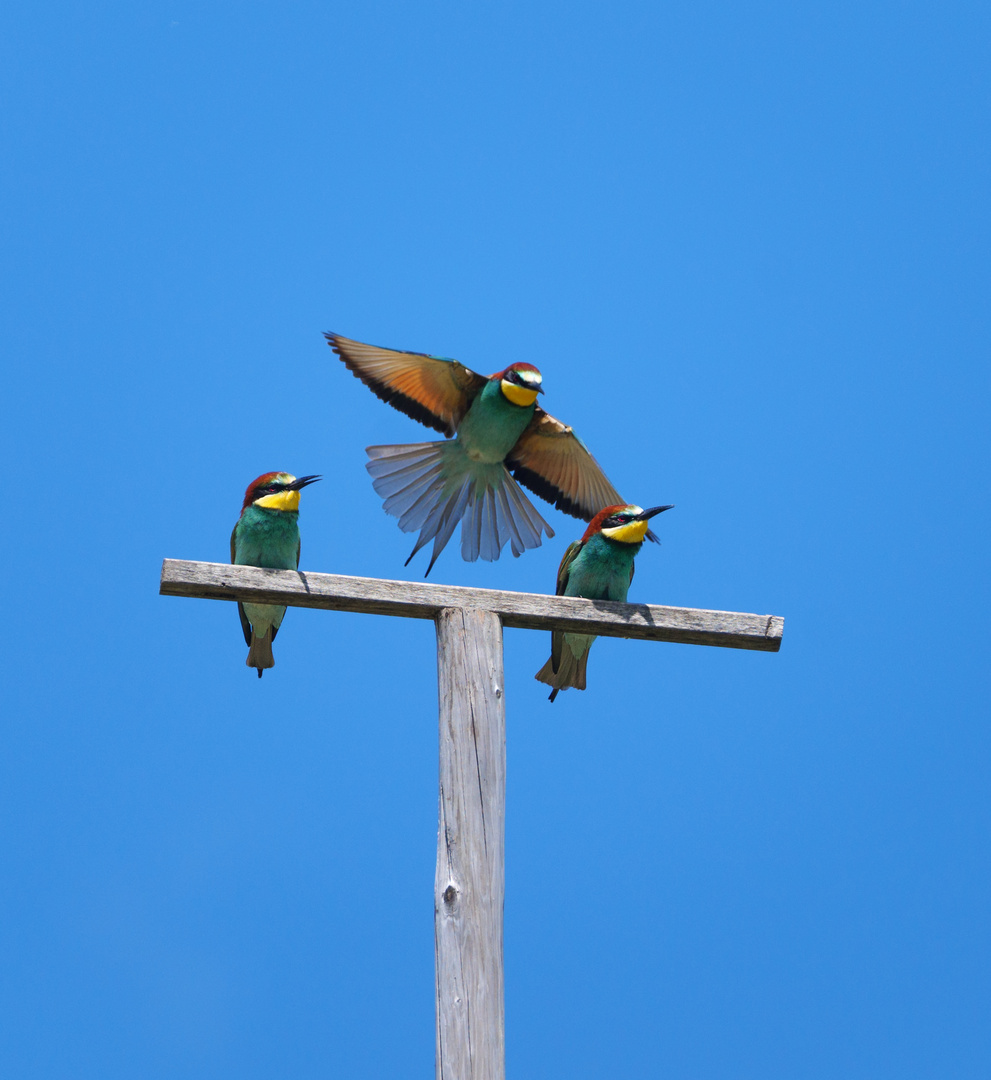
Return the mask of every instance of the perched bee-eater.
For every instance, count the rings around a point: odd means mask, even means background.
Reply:
[[[645,538],[658,541],[647,525],[650,518],[669,509],[672,505],[658,506],[645,510],[635,505],[611,505],[600,511],[591,521],[583,537],[569,546],[559,567],[556,594],[560,595],[625,602],[635,569],[634,560]],[[586,689],[586,670],[589,650],[596,636],[553,631],[551,657],[536,675],[536,679],[553,687],[548,699],[553,702],[560,690],[572,687],[582,690]]]
[[[231,534],[231,563],[277,569],[297,569],[299,564],[300,542],[298,526],[298,511],[301,489],[318,480],[320,476],[305,476],[299,479],[285,472],[270,472],[260,476],[250,484],[245,493],[241,514]],[[257,669],[258,677],[262,677],[263,669],[274,667],[272,644],[286,612],[285,605],[270,605],[238,602],[238,610],[245,640],[249,647],[246,665]]]
[[[488,377],[473,372],[455,360],[376,347],[328,333],[324,336],[351,372],[383,400],[414,419],[445,434],[451,441],[369,446],[366,466],[387,513],[397,517],[402,531],[421,531],[407,563],[432,538],[433,548],[427,574],[461,521],[461,551],[465,561],[498,559],[505,543],[510,543],[514,556],[541,545],[541,534],[555,535],[515,481],[563,511],[587,522],[602,505],[623,501],[573,430],[536,406],[537,395],[543,392],[541,373],[530,363],[516,362]]]

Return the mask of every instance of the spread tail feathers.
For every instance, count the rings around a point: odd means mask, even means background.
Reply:
[[[560,690],[572,687],[581,690],[586,689],[586,671],[591,639],[579,658],[576,658],[569,644],[566,636],[562,635],[560,658],[556,671],[554,665],[554,656],[552,655],[541,669],[536,673],[535,678],[553,688],[548,700],[553,702]]]
[[[272,649],[273,627],[269,626],[263,635],[252,632],[249,651],[246,662],[247,666],[257,668],[258,678],[262,677],[263,669],[274,667],[274,659]]]
[[[407,562],[432,539],[434,543],[426,577],[458,525],[462,521],[461,540],[462,557],[467,561],[498,559],[505,543],[510,543],[514,556],[541,545],[541,532],[553,538],[553,531],[523,493],[503,463],[473,462],[458,442],[431,442],[423,443],[367,447],[367,467],[377,493],[383,497],[386,512],[398,518],[401,530],[421,532]]]

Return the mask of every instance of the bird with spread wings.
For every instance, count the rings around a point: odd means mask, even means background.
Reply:
[[[543,391],[541,373],[530,363],[516,362],[488,377],[475,373],[456,360],[371,346],[333,333],[325,333],[326,340],[348,369],[380,398],[398,410],[447,436],[449,441],[367,447],[367,468],[387,513],[396,517],[402,531],[420,533],[408,561],[432,539],[433,547],[427,574],[461,521],[461,547],[464,560],[496,560],[508,541],[515,556],[541,545],[541,534],[555,535],[520,488],[519,483],[564,512],[588,522],[604,507],[624,502],[583,443],[570,428],[541,409],[535,401]]]

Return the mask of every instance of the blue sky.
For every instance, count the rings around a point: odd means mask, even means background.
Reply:
[[[594,646],[586,693],[565,692],[552,707],[532,676],[548,655],[548,635],[507,631],[508,792],[506,942],[508,1071],[517,1078],[984,1078],[991,1072],[987,652],[989,177],[989,12],[977,3],[365,4],[38,3],[8,11],[0,51],[5,389],[4,460],[21,477],[0,514],[8,596],[0,794],[0,1073],[13,1078],[431,1077],[434,1066],[432,892],[436,821],[436,671],[429,623],[290,610],[262,682],[249,669],[234,607],[156,595],[163,556],[224,561],[245,485],[264,470],[325,474],[302,498],[303,565],[310,570],[417,579],[425,560],[402,569],[411,541],[383,513],[363,467],[365,444],[430,439],[426,430],[374,399],[324,346],[320,331],[453,357],[485,373],[522,358],[542,368],[549,411],[573,425],[631,501],[676,504],[639,560],[631,600],[785,615],[780,655],[608,640]],[[558,537],[520,559],[464,565],[451,545],[431,577],[453,583],[550,592],[562,550],[582,526],[541,504]]]

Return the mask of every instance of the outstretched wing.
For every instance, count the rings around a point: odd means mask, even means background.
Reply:
[[[330,346],[344,362],[348,369],[380,398],[414,419],[452,437],[474,398],[488,380],[454,360],[439,358],[419,353],[395,351],[366,344],[331,333],[324,333]]]
[[[626,504],[603,472],[600,466],[571,428],[537,407],[533,418],[508,456],[506,462],[516,480],[564,512],[588,522],[607,505]]]

